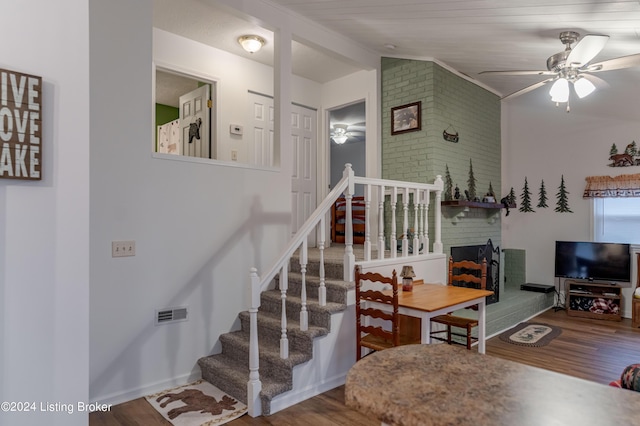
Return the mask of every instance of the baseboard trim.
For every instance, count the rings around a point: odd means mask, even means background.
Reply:
[[[191,373],[160,381],[149,384],[136,388],[95,397],[90,397],[90,401],[102,404],[109,404],[116,405],[153,394],[161,391],[194,382],[202,378],[199,370]]]
[[[346,380],[347,372],[343,373],[343,374],[329,378],[316,385],[307,387],[303,389],[290,391],[273,398],[271,402],[271,414],[292,406],[313,397],[345,384]]]

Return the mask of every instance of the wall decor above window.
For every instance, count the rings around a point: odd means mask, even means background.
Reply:
[[[421,130],[421,101],[420,101],[391,108],[391,134],[395,135],[403,133]]]
[[[632,143],[628,144],[625,149],[624,152],[620,153],[615,143],[613,143],[610,149],[610,155],[609,160],[613,161],[608,166],[615,167],[619,167],[634,166],[640,165],[640,151],[637,146],[635,141],[632,141]]]

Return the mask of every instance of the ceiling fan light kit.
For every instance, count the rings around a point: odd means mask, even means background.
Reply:
[[[607,87],[606,81],[590,74],[592,73],[622,69],[631,67],[640,66],[640,54],[636,54],[612,59],[593,64],[589,64],[602,50],[609,39],[608,35],[587,35],[578,41],[580,34],[574,31],[562,31],[559,36],[560,41],[566,46],[565,50],[555,54],[547,59],[547,70],[519,71],[485,71],[480,74],[521,75],[535,75],[552,76],[544,80],[526,87],[504,97],[503,101],[526,93],[553,81],[552,87],[549,92],[552,102],[558,103],[567,103],[567,111],[569,111],[568,103],[570,96],[570,87],[572,86],[578,97],[582,99],[596,90],[596,84],[601,87]],[[573,49],[571,46],[576,43]]]
[[[566,78],[561,77],[556,80],[552,86],[549,92],[552,101],[558,103],[563,103],[569,101],[569,93],[570,91],[568,81]]]
[[[574,89],[579,98],[583,98],[587,96],[593,92],[596,88],[594,84],[585,77],[579,77],[574,83]]]

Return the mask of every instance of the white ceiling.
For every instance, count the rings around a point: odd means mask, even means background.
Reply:
[[[632,54],[640,53],[640,1],[572,0],[272,0],[272,2],[318,23],[353,40],[367,49],[386,56],[414,59],[433,59],[479,82],[494,93],[505,96],[545,78],[536,76],[498,76],[477,74],[486,70],[545,70],[548,57],[565,49],[557,37],[561,31],[573,30],[583,34],[606,34],[611,38],[594,62]],[[273,55],[273,33],[246,20],[226,13],[212,0],[154,0],[154,26],[238,54],[244,54],[237,43],[237,37],[244,34],[259,34],[268,40],[266,48],[251,58],[269,64]],[[324,82],[357,71],[357,65],[294,42],[294,73],[319,82]],[[600,107],[630,95],[629,87],[637,87],[640,82],[640,67],[604,72],[597,75],[610,83],[610,88],[588,98],[600,98]],[[520,97],[536,102],[550,103],[546,88],[541,88]]]

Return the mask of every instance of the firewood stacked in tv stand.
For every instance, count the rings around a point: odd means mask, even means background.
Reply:
[[[621,321],[622,298],[621,287],[616,284],[599,283],[587,281],[575,280],[565,280],[566,302],[566,308],[568,316],[619,321]],[[589,309],[597,299],[599,303],[605,302],[610,305],[617,305],[618,309],[616,314],[606,310],[602,313],[594,312]]]

